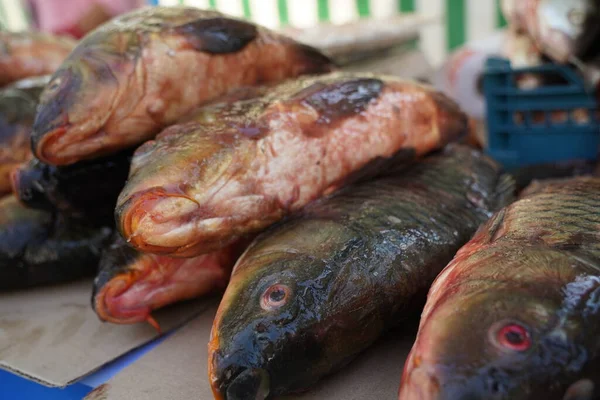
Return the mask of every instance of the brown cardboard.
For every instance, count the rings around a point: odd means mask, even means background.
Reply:
[[[213,400],[207,377],[207,350],[212,320],[217,307],[212,307],[118,374],[111,380],[88,395],[85,400]],[[284,397],[279,400],[317,400],[328,399],[337,400],[396,399],[404,361],[412,344],[414,329],[409,332],[390,334],[362,354],[344,369],[326,378],[312,389],[304,394]]]
[[[158,334],[149,324],[119,325],[101,322],[91,308],[90,299],[92,283],[90,279],[66,285],[61,285],[39,289],[0,294],[0,367],[36,381],[45,385],[63,387],[93,372],[110,361],[156,338]],[[154,315],[164,332],[180,326],[199,314],[207,306],[205,301],[197,301],[176,305]]]

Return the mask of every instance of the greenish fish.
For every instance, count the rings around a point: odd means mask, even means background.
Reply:
[[[407,310],[427,289],[435,277],[463,244],[469,240],[478,227],[513,196],[513,180],[502,173],[498,164],[473,149],[456,145],[428,157],[418,164],[398,169],[379,179],[349,187],[314,203],[294,218],[269,230],[257,238],[237,263],[215,318],[209,346],[209,377],[215,398],[222,400],[259,399],[307,389],[324,376],[344,366],[404,316]]]
[[[578,177],[572,179],[536,184],[525,191],[519,200],[497,213],[457,254],[431,287],[421,320],[417,339],[406,362],[399,396],[401,400],[484,400],[593,400],[600,395],[600,363],[600,177]]]

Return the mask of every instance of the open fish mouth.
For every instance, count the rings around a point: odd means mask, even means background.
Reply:
[[[150,315],[152,311],[178,301],[185,300],[205,294],[226,284],[227,280],[227,268],[223,268],[213,254],[198,257],[191,259],[177,259],[143,254],[141,260],[134,263],[127,272],[116,275],[103,285],[94,296],[93,304],[96,312],[101,320],[122,324],[130,324],[145,321],[155,325]]]
[[[97,314],[101,320],[114,323],[125,324],[130,324],[145,321],[150,314],[150,307],[142,304],[138,304],[133,308],[123,307],[120,301],[121,296],[127,292],[135,282],[142,278],[138,274],[126,273],[117,276],[106,283],[94,297],[93,306]]]

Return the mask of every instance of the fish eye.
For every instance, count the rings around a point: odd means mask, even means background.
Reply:
[[[501,348],[521,352],[528,350],[531,346],[532,343],[530,334],[528,329],[519,323],[509,322],[500,325],[499,327],[493,330],[494,343]]]
[[[279,308],[286,304],[291,295],[291,290],[288,286],[281,284],[275,284],[266,289],[261,298],[260,304],[263,309],[267,311],[271,311]]]
[[[569,11],[567,16],[570,23],[574,25],[579,26],[583,24],[584,22],[584,14],[581,10],[577,9],[573,9]]]

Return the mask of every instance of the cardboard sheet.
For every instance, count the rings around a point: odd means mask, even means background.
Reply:
[[[182,328],[137,361],[126,368],[111,380],[88,395],[85,400],[213,400],[207,376],[207,345],[214,314],[216,310],[216,305]],[[404,361],[410,349],[416,330],[416,324],[412,323],[407,331],[394,332],[389,334],[375,345],[366,351],[344,369],[326,378],[311,390],[301,395],[287,396],[279,400],[320,400],[324,399],[341,400],[390,399],[396,398]]]
[[[116,358],[150,341],[159,335],[149,324],[118,325],[101,322],[91,308],[90,297],[92,284],[91,279],[70,284],[17,292],[0,294],[0,367],[48,386],[64,387],[91,373]],[[165,332],[180,326],[207,308],[206,301],[196,301],[173,306],[154,315]]]

